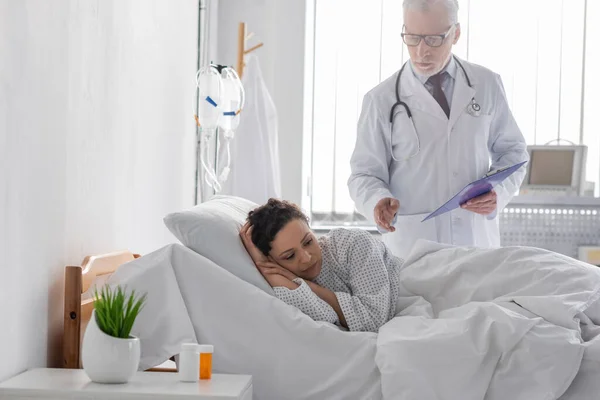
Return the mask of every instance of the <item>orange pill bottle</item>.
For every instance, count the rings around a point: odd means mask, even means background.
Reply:
[[[212,359],[214,348],[212,345],[200,345],[198,347],[200,355],[199,366],[199,379],[211,379],[212,373]]]

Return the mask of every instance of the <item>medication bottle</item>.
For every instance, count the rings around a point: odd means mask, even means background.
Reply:
[[[183,343],[181,349],[179,356],[179,379],[184,382],[197,382],[199,378],[200,355],[199,350],[199,345],[194,343]]]
[[[215,348],[211,345],[199,345],[200,359],[199,368],[200,366],[200,373],[199,375],[200,379],[211,379],[212,371],[212,356]]]

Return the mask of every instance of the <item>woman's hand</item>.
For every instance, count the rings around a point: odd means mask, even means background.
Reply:
[[[299,286],[292,281],[297,277],[294,274],[275,263],[262,253],[254,244],[251,239],[252,227],[249,223],[246,223],[240,231],[240,237],[245,248],[262,275],[272,287],[286,287],[293,290]]]
[[[267,262],[268,258],[255,246],[251,239],[252,227],[249,223],[246,223],[241,229],[239,234],[242,241],[246,250],[252,259],[254,263],[258,268],[258,262]]]
[[[286,287],[291,290],[296,289],[299,285],[293,281],[297,276],[288,270],[275,263],[271,261],[257,263],[257,267],[263,276],[272,287]]]

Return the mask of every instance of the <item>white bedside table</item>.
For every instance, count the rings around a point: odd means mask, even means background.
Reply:
[[[83,370],[79,369],[56,369],[40,368],[27,371],[0,384],[0,400],[13,399],[24,400],[37,399],[55,400],[62,399],[101,400],[130,400],[153,399],[176,400],[252,400],[252,377],[248,375],[235,375],[213,374],[211,380],[202,380],[194,383],[180,382],[177,373],[161,372],[138,372],[127,384],[99,384],[91,382]]]

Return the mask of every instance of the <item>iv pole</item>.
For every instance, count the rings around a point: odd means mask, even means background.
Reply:
[[[208,35],[209,27],[207,14],[209,9],[208,2],[210,0],[199,0],[198,33],[198,40],[197,44],[198,48],[198,57],[197,59],[196,72],[209,63],[207,61],[208,57]],[[200,165],[201,160],[200,160],[202,148],[201,147],[200,127],[195,123],[196,137],[196,168],[195,181],[194,204],[196,205],[202,202],[202,197],[204,192],[202,186],[202,182],[204,182],[202,169]],[[198,104],[199,100],[199,90],[196,86],[195,99],[195,104]]]
[[[199,0],[198,56],[197,69],[198,71],[208,65],[208,45],[209,19],[208,14],[210,10],[209,0]],[[195,204],[205,201],[210,195],[216,193],[204,193],[211,189],[204,185],[205,180],[204,177],[205,172],[201,165],[203,150],[202,145],[209,146],[208,152],[212,152],[212,147],[213,143],[202,143],[202,131],[197,120],[196,120],[196,164],[195,187]],[[246,48],[246,42],[255,35],[253,33],[247,34],[246,23],[242,22],[238,24],[238,39],[237,70],[234,70],[234,77],[237,73],[238,80],[241,79],[245,65],[244,57],[248,54],[263,46],[262,42],[250,48]],[[218,161],[220,148],[219,137],[219,126],[214,136],[214,168],[215,174],[219,169]],[[200,100],[200,89],[196,87],[195,97],[196,105],[198,105]],[[220,74],[222,69],[227,67],[219,65],[215,65]]]

